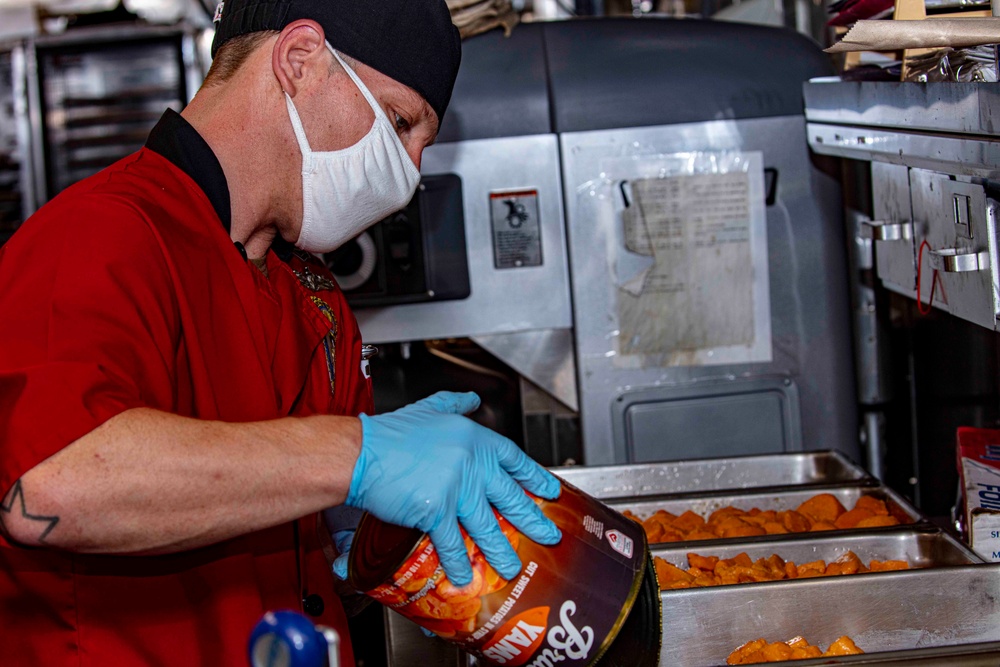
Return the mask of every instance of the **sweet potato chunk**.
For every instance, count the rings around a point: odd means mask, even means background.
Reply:
[[[863,528],[891,526],[899,525],[899,520],[892,516],[875,516],[858,521],[857,528]]]
[[[848,636],[842,636],[831,644],[827,651],[822,655],[827,656],[851,655],[864,653]]]
[[[655,558],[654,564],[658,581],[662,588],[673,582],[692,583],[695,577],[663,559]]]
[[[787,534],[789,531],[783,524],[776,521],[772,521],[763,524],[763,528],[766,534],[772,535],[775,534]]]
[[[909,569],[909,565],[906,561],[894,560],[881,561],[873,560],[870,564],[870,572],[878,572],[904,570]]]
[[[786,642],[769,643],[762,638],[748,642],[733,651],[727,658],[727,665],[752,664],[766,662],[776,662],[790,660],[863,653],[848,636],[843,636],[831,644],[827,652],[821,652],[820,648],[809,644],[803,637],[796,637]]]
[[[812,522],[805,516],[794,510],[789,510],[780,514],[783,524],[788,531],[793,533],[809,531]]]
[[[818,560],[807,563],[798,566],[797,571],[799,577],[821,576],[825,574],[826,570],[826,564],[823,560]]]
[[[693,553],[688,553],[687,556],[688,562],[690,567],[709,571],[713,571],[720,559],[714,556],[706,557]]]
[[[732,665],[751,664],[756,661],[751,657],[758,653],[767,643],[765,639],[761,638],[746,643],[734,650],[727,659],[727,664]]]
[[[731,506],[726,506],[712,512],[709,517],[708,523],[715,524],[732,515],[738,516],[744,514],[744,511]]]
[[[886,516],[889,514],[887,507],[884,501],[869,495],[859,497],[855,504],[855,509],[864,509],[870,511],[873,515]]]
[[[702,527],[705,525],[705,520],[699,515],[688,509],[671,523],[673,527],[683,533],[689,533]]]
[[[846,510],[837,498],[831,494],[827,493],[821,493],[810,498],[801,504],[797,509],[798,512],[807,516],[816,521],[824,521],[832,524],[842,514],[846,512]]]
[[[837,528],[844,529],[854,528],[861,520],[875,516],[873,513],[866,509],[856,507],[839,516],[834,523]]]

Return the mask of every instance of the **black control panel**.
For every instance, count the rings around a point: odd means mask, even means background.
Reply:
[[[369,307],[467,298],[470,293],[470,285],[466,246],[461,180],[456,174],[424,175],[414,197],[404,209],[379,222],[354,239],[324,257],[325,262],[334,274],[352,307]]]

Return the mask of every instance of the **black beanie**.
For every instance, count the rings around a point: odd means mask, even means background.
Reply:
[[[418,92],[435,111],[440,122],[449,103],[461,59],[461,40],[444,0],[223,0],[216,12],[216,32],[212,47],[212,56],[229,39],[253,32],[282,29],[297,19],[312,19],[323,27],[328,42],[336,49]]]

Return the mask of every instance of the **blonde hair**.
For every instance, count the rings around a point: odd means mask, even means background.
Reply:
[[[232,78],[263,41],[272,36],[278,34],[278,31],[259,31],[237,36],[227,41],[218,49],[202,85],[209,86],[218,85]]]

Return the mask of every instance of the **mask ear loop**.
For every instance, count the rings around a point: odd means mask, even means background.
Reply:
[[[375,117],[370,133],[374,132],[381,118],[386,125],[387,134],[391,136],[396,148],[406,160],[407,170],[411,172],[413,178],[419,179],[419,172],[409,155],[401,139],[384,111],[375,99],[373,95],[357,74],[344,60],[328,41],[326,46],[348,74],[373,110]]]
[[[379,115],[387,121],[387,117],[375,99],[373,95],[354,70],[350,67],[336,50],[327,41],[326,45],[336,59],[355,84],[377,116]]]
[[[293,129],[299,144],[300,149],[303,155],[304,164],[307,157],[312,151],[308,141],[299,115],[295,107],[291,97],[287,92],[284,92],[286,100],[286,104]]]

